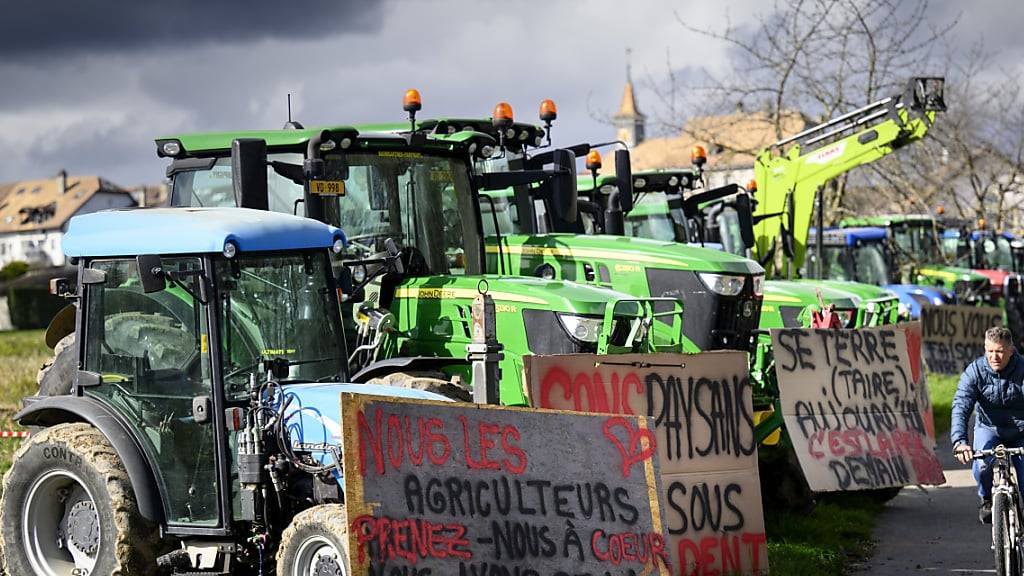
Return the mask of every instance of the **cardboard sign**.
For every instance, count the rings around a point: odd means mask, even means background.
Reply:
[[[767,571],[767,555],[753,419],[752,394],[745,352],[713,352],[693,355],[680,354],[535,356],[524,358],[532,405],[539,407],[620,414],[638,414],[652,417],[661,467],[665,518],[675,574],[755,574]]]
[[[922,414],[918,386],[913,377],[905,330],[888,327],[852,330],[773,329],[772,333],[777,377],[785,424],[810,487],[816,491],[839,491],[873,489],[918,484],[940,484],[945,481],[941,467],[934,453],[934,440],[928,435]]]
[[[927,434],[934,441],[936,437],[933,412],[927,380],[926,372],[923,365],[924,361],[922,347],[922,327],[920,321],[895,324],[895,327],[904,330],[906,335],[908,356],[911,369],[911,377],[915,384],[918,395],[919,406]]]
[[[521,576],[672,574],[658,497],[659,468],[649,418],[599,415],[397,399],[344,393],[341,400],[344,435],[344,478],[349,529],[349,558],[354,576],[515,574]]]
[[[939,373],[956,375],[962,373],[968,364],[984,354],[984,335],[987,328],[1003,325],[1003,311],[993,307],[934,305],[923,305],[921,314],[923,350],[928,370]]]

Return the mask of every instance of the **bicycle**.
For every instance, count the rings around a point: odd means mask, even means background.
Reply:
[[[1017,474],[1010,458],[1024,456],[1024,448],[1007,448],[1001,444],[992,449],[974,451],[973,458],[979,460],[993,456],[992,503],[992,546],[994,554],[996,572],[997,576],[1019,576],[1024,565],[1020,540],[1024,534],[1024,524]]]

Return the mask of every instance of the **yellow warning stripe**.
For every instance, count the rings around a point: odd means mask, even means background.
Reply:
[[[485,246],[486,253],[497,253],[501,252],[513,254],[532,256],[569,257],[580,258],[590,258],[602,260],[616,260],[640,262],[678,267],[690,267],[687,263],[681,260],[670,259],[661,257],[614,250],[573,248],[565,247],[521,246],[508,246],[500,248],[494,244]]]
[[[474,299],[479,293],[476,289],[462,288],[398,288],[394,297],[401,298],[432,299]],[[510,293],[490,291],[486,293],[495,300],[542,305],[549,304],[544,300],[528,296]]]
[[[803,301],[799,298],[781,295],[764,294],[763,299],[764,302],[772,302],[795,303],[800,303]]]
[[[956,281],[959,277],[959,275],[955,273],[944,271],[939,270],[923,269],[918,270],[918,274],[922,276],[937,277],[946,280]]]

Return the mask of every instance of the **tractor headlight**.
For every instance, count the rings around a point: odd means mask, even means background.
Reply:
[[[174,157],[178,155],[181,151],[181,144],[177,141],[169,141],[162,144],[162,152],[167,156]]]
[[[345,246],[344,241],[340,238],[336,238],[332,246],[332,249],[335,254],[339,254],[343,251]]]
[[[592,318],[570,314],[558,314],[559,321],[570,337],[578,341],[588,343],[596,343],[599,335],[602,323],[602,319],[598,318]]]
[[[237,245],[233,242],[229,241],[225,243],[223,249],[223,254],[226,258],[230,259],[235,257],[237,253]]]
[[[911,316],[910,308],[905,303],[901,302],[898,305],[898,316],[901,318],[907,318]]]
[[[757,275],[752,277],[753,290],[754,296],[763,296],[763,293],[765,278],[763,275]]]
[[[700,279],[709,289],[718,294],[725,296],[736,296],[742,291],[745,280],[744,276],[709,273],[699,273]]]

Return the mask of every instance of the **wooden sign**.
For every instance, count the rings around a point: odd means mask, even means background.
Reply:
[[[922,332],[922,348],[928,370],[939,373],[959,375],[973,361],[984,354],[984,335],[987,328],[1003,325],[1003,311],[993,307],[935,305],[923,305],[921,314]]]
[[[349,557],[353,575],[464,575],[573,576],[583,574],[619,576],[672,574],[659,501],[659,465],[648,417],[600,415],[399,399],[344,393],[341,400],[344,435],[344,479],[349,527]]]
[[[928,435],[920,405],[921,401],[908,356],[906,331],[892,327],[848,330],[773,329],[772,334],[777,378],[785,424],[810,487],[816,491],[838,491],[872,489],[918,484],[940,484],[945,481],[941,467],[934,453],[934,440]]]
[[[524,359],[532,406],[630,415],[637,414],[652,417],[661,467],[665,520],[669,538],[674,574],[754,574],[767,572],[768,565],[753,419],[752,396],[746,353],[729,351],[697,354],[529,356]]]

